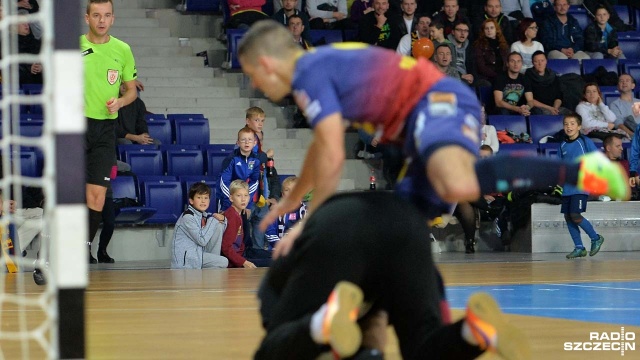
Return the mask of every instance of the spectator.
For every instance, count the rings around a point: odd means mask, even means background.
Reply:
[[[625,170],[627,175],[629,175],[629,161],[622,159],[622,154],[624,150],[622,143],[622,139],[616,135],[608,135],[603,141],[603,146],[604,152],[608,159],[615,161],[620,163]]]
[[[267,0],[227,0],[231,16],[227,25],[228,28],[239,29],[247,29],[254,23],[260,20],[269,19],[268,15],[262,11],[262,6],[264,6]]]
[[[404,35],[401,39],[396,49],[396,52],[403,55],[411,56],[413,43],[418,39],[423,38],[430,38],[429,29],[431,22],[430,17],[425,15],[419,15],[416,30],[409,34]]]
[[[360,20],[358,34],[360,41],[370,44],[392,49],[394,49],[391,37],[391,28],[388,19],[387,14],[389,7],[388,0],[374,0],[373,3],[374,11],[367,14]]]
[[[221,255],[222,238],[225,228],[225,217],[221,214],[206,212],[210,204],[211,189],[206,184],[197,182],[191,186],[188,193],[189,199],[187,208],[176,222],[173,238],[171,269],[180,269],[226,268],[229,264],[228,259]]]
[[[529,0],[532,16],[538,23],[542,24],[547,17],[553,15],[554,11],[553,4],[551,0]]]
[[[233,151],[235,152],[223,162],[223,168],[220,181],[221,197],[220,211],[224,211],[231,205],[229,187],[232,181],[238,179],[245,181],[249,184],[249,192],[250,198],[247,206],[248,214],[254,206],[254,196],[259,188],[260,166],[260,161],[253,150],[255,142],[255,134],[249,127],[244,127],[238,133],[238,139],[237,144],[239,147]]]
[[[492,19],[486,19],[482,25],[482,31],[479,36],[473,44],[475,57],[477,62],[477,73],[480,78],[493,84],[498,74],[502,72],[506,63],[508,54],[508,45],[501,32],[501,30],[497,25],[496,21]]]
[[[605,58],[624,59],[625,57],[622,51],[618,45],[618,38],[616,29],[611,26],[608,22],[609,18],[609,11],[603,6],[598,6],[598,7],[595,13],[595,21],[590,23],[586,28],[584,32],[585,39],[584,42],[585,52],[593,59],[601,59]]]
[[[477,79],[476,62],[473,52],[473,48],[470,43],[469,38],[469,32],[470,28],[468,23],[464,22],[459,22],[455,24],[452,34],[448,34],[448,40],[454,45],[456,62],[454,64],[460,76],[461,80],[470,85],[478,85]]]
[[[569,5],[567,0],[555,0],[554,5],[555,15],[550,16],[543,22],[541,32],[541,42],[548,54],[548,59],[590,59],[589,55],[582,51],[584,46],[584,40],[583,31],[578,22],[572,15],[568,14]]]
[[[18,52],[22,54],[40,54],[41,41],[35,38],[31,31],[29,23],[23,22],[16,25],[18,37]],[[42,64],[38,63],[21,63],[19,66],[19,81],[20,85],[25,84],[43,84],[42,69]]]
[[[593,137],[602,138],[607,135],[600,135],[599,133],[603,132],[608,134],[611,130],[620,128],[623,135],[627,136],[622,121],[618,120],[616,116],[604,102],[602,96],[599,86],[595,83],[587,83],[584,88],[583,93],[583,98],[576,108],[576,112],[581,116],[581,127],[584,134]]]
[[[306,10],[310,17],[310,23],[311,29],[342,29],[351,28],[351,24],[347,16],[347,4],[346,0],[306,0]]]
[[[351,20],[354,25],[358,25],[363,16],[370,12],[374,11],[373,4],[373,0],[354,0],[350,9],[350,16]]]
[[[561,114],[565,115],[572,112],[568,109],[562,107],[562,93],[559,79],[556,73],[547,67],[547,61],[546,56],[543,51],[536,51],[533,55],[533,68],[528,69],[525,73],[525,80],[530,86],[532,94],[532,106],[531,113],[535,115],[556,115]]]
[[[284,4],[285,1],[279,0],[273,0],[274,10],[273,10],[275,15],[277,13],[285,7]],[[302,6],[302,1],[298,1],[296,0],[295,3],[295,8],[298,12],[302,12],[303,11]]]
[[[18,0],[18,14],[30,14],[35,13],[39,11],[39,5],[37,0]],[[30,28],[33,35],[35,39],[40,40],[42,36],[42,27],[40,22],[29,23]]]
[[[619,32],[632,31],[636,30],[634,26],[629,24],[625,24],[618,14],[615,9],[612,5],[619,2],[616,0],[609,1],[607,0],[583,0],[582,4],[592,18],[596,18],[597,8],[601,6],[605,8],[610,15],[609,23]],[[628,4],[637,8],[638,6],[637,1],[630,1]],[[627,4],[620,1],[619,4]]]
[[[533,18],[531,11],[530,4],[530,0],[501,0],[502,12],[512,21],[520,21],[524,18]]]
[[[598,253],[605,239],[601,235],[597,234],[590,222],[580,214],[586,211],[587,206],[588,194],[580,191],[573,186],[569,185],[564,185],[563,187],[561,211],[564,215],[568,230],[574,243],[575,249],[565,257],[569,259],[587,256],[587,252],[581,240],[580,228],[588,235],[591,240],[591,249],[588,255],[593,256]],[[559,157],[568,161],[573,161],[590,152],[598,151],[592,140],[582,135],[580,131],[582,122],[579,115],[573,114],[564,116],[563,126],[566,138],[560,145],[558,153]]]
[[[527,69],[533,67],[532,58],[532,54],[539,51],[544,51],[544,48],[540,42],[532,40],[536,38],[538,31],[538,25],[532,18],[525,18],[519,24],[517,30],[519,40],[515,42],[511,45],[511,52],[517,52],[521,54],[523,58],[523,64],[521,72],[525,73]]]
[[[457,0],[445,0],[444,3],[443,10],[436,15],[434,20],[439,22],[443,24],[444,34],[447,38],[453,31],[456,23],[462,22],[469,23],[468,19],[459,13],[460,8]]]
[[[448,44],[443,44],[437,45],[435,52],[435,62],[436,66],[440,71],[448,76],[458,79],[461,77],[455,67],[451,65],[452,58],[451,49]]]
[[[493,90],[496,107],[499,113],[505,115],[520,114],[518,115],[529,116],[533,98],[530,87],[528,83],[520,72],[520,68],[522,65],[522,56],[516,52],[512,52],[508,57],[507,71],[499,74],[495,81]]]
[[[241,267],[248,268],[252,268],[268,266],[271,261],[271,253],[262,249],[255,249],[250,246],[245,247],[244,237],[244,222],[243,220],[246,216],[246,209],[250,201],[249,187],[245,181],[241,179],[236,179],[230,183],[229,187],[230,204],[232,205],[223,213],[227,221],[227,226],[223,234],[221,251],[222,255],[228,259],[228,267],[233,268]]]
[[[274,0],[274,4],[282,4],[282,7],[273,14],[272,19],[286,26],[287,26],[291,16],[295,15],[299,17],[302,22],[303,28],[302,33],[302,37],[306,42],[310,41],[310,36],[309,31],[310,27],[308,15],[300,10],[300,6],[299,5],[300,1],[296,0]]]
[[[294,211],[284,214],[277,219],[274,223],[269,226],[265,232],[265,236],[268,241],[269,251],[276,247],[278,241],[283,238],[292,226],[305,217],[307,211],[305,202],[301,202],[299,208]],[[295,186],[297,179],[295,176],[290,176],[283,180],[282,185],[282,191],[281,198],[286,198]]]
[[[640,131],[636,131],[633,136],[632,140],[630,157],[629,158],[629,185],[634,188],[638,185],[640,185],[640,171],[638,166],[640,158]]]
[[[515,41],[514,31],[509,20],[502,12],[502,6],[500,0],[487,0],[484,7],[484,12],[475,18],[474,26],[474,34],[482,34],[485,21],[489,19],[493,19],[503,35],[508,45]]]
[[[291,15],[288,20],[288,24],[287,26],[289,30],[293,36],[295,42],[300,45],[304,49],[308,51],[311,47],[310,43],[306,40],[302,34],[304,34],[306,28],[303,20],[301,16],[297,15]]]
[[[451,41],[444,37],[444,29],[442,24],[436,21],[434,21],[430,24],[429,29],[430,37],[436,49],[442,44],[449,46],[452,54],[455,54],[455,50],[454,46]],[[431,60],[435,60],[435,56],[436,52],[434,50]],[[457,62],[457,59],[454,59],[454,63]]]
[[[151,138],[148,132],[148,127],[145,119],[146,109],[145,103],[138,97],[133,102],[126,106],[121,108],[118,112],[116,127],[117,144],[131,144],[135,143],[144,145],[153,144],[157,145],[161,144],[160,140]],[[120,87],[120,93],[122,97],[126,92],[126,87],[122,84]]]
[[[640,123],[640,116],[634,114],[632,110],[632,105],[640,100],[634,97],[634,92],[636,81],[630,74],[620,74],[617,87],[621,97],[613,101],[610,105],[610,109],[616,116],[618,122],[622,122],[629,131],[628,132],[629,136],[634,135],[631,133],[636,132],[637,124]]]
[[[401,5],[401,14],[396,14],[389,12],[390,38],[390,43],[391,49],[397,48],[399,42],[402,37],[413,32],[417,26],[418,21],[415,12],[417,7],[416,0],[402,0]]]

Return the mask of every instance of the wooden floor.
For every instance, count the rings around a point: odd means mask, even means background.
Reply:
[[[263,334],[257,310],[256,290],[265,269],[247,270],[243,269],[190,271],[161,269],[125,270],[103,270],[109,268],[103,265],[90,271],[90,286],[87,292],[87,356],[91,359],[250,359]],[[553,283],[588,281],[627,281],[640,279],[640,253],[609,254],[601,253],[598,257],[565,262],[563,254],[532,255],[528,254],[487,254],[468,256],[461,254],[435,255],[448,286],[471,285]],[[588,331],[620,331],[620,324],[592,323],[530,316],[508,315],[510,320],[517,323],[529,337],[534,351],[534,359],[620,359],[620,352],[565,352],[562,344],[567,341],[587,341]],[[20,359],[22,349],[15,342],[1,341],[0,346],[5,359]],[[10,326],[19,312],[3,306],[2,329]],[[35,295],[43,289],[33,285],[29,273],[10,276],[25,277],[25,292]],[[400,359],[396,341],[393,336],[387,348],[386,359]],[[43,358],[43,354],[33,342],[28,358]],[[625,358],[640,359],[640,338],[635,352],[627,352]],[[625,326],[626,330],[640,335],[640,327]],[[454,310],[454,317],[462,316],[462,310]],[[495,358],[487,355],[483,359]],[[119,264],[122,269],[127,264]]]

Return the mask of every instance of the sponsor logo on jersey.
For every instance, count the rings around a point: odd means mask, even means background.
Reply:
[[[107,80],[110,85],[113,85],[118,81],[119,77],[119,70],[109,69],[107,73]]]

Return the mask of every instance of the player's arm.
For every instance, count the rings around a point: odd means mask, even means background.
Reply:
[[[480,188],[475,171],[476,156],[460,146],[454,145],[449,145],[441,147],[433,152],[427,161],[426,168],[426,173],[429,180],[437,194],[445,201],[452,203],[462,201],[466,201],[471,202],[477,200],[480,196]],[[450,160],[454,159],[458,160],[454,162]]]
[[[314,139],[307,153],[300,176],[292,192],[286,199],[292,204],[285,211],[292,211],[299,207],[300,202],[306,193],[314,188],[314,194],[309,212],[313,211],[329,197],[334,194],[337,189],[345,159],[343,118],[340,113],[334,113],[319,121],[314,130]]]

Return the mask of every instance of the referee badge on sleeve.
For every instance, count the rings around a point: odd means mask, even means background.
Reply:
[[[110,85],[115,85],[119,78],[119,71],[117,70],[109,69],[107,75],[107,80]]]

